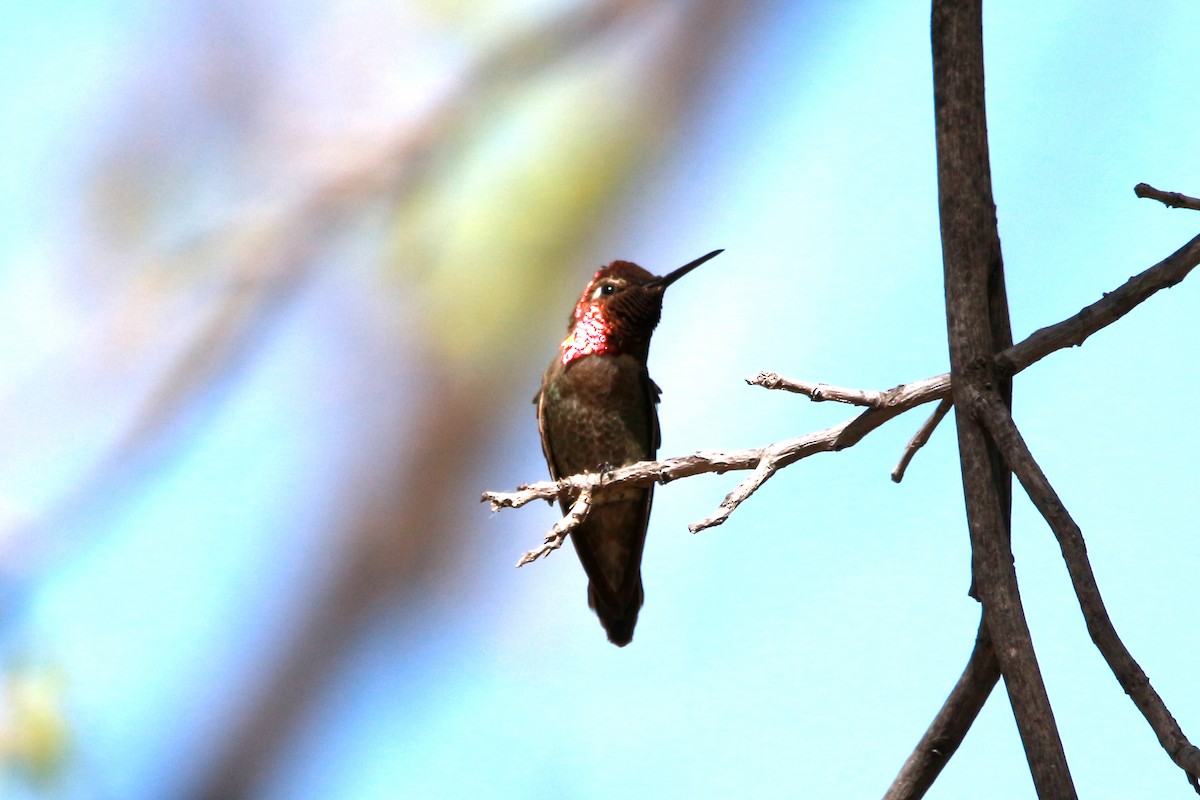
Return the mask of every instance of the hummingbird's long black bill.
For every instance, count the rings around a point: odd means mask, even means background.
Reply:
[[[679,268],[646,284],[646,288],[657,288],[664,289],[694,269],[725,251],[722,249],[718,249],[698,258]]]

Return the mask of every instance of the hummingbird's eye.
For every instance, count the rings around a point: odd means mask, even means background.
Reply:
[[[598,299],[602,296],[610,296],[616,293],[617,287],[613,284],[609,283],[605,283],[595,289],[592,296],[593,299]]]

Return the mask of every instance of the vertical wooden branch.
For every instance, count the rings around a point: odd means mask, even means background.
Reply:
[[[1011,344],[1001,256],[990,177],[985,111],[981,0],[933,0],[932,34],[939,199],[953,398],[961,409],[972,391],[993,393],[1011,406],[1011,384],[996,373],[993,355]],[[983,605],[983,619],[995,646],[1037,792],[1040,798],[1074,798],[1076,794],[1034,651],[1019,594],[1009,538],[1011,479],[1000,454],[974,416],[956,413],[963,483],[972,548],[974,586]]]

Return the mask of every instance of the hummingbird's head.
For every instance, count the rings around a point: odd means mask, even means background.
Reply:
[[[626,353],[645,357],[651,336],[660,318],[663,298],[666,288],[685,274],[723,251],[716,250],[661,277],[657,277],[636,264],[626,261],[615,261],[597,271],[580,296],[568,324],[569,332],[561,347],[563,365],[586,355],[618,355]]]

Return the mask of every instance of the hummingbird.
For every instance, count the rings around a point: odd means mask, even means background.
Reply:
[[[602,472],[655,457],[661,441],[656,405],[662,392],[648,375],[647,360],[651,336],[660,319],[665,290],[674,282],[724,250],[717,249],[659,278],[632,262],[617,260],[597,271],[582,292],[569,319],[567,336],[547,369],[535,400],[543,452],[553,479],[585,472]],[[640,568],[652,501],[653,486],[628,488],[598,496],[584,521],[569,534],[588,579],[588,604],[597,614],[610,642],[620,647],[630,643],[644,596]],[[567,499],[559,501],[565,515],[571,505]]]

